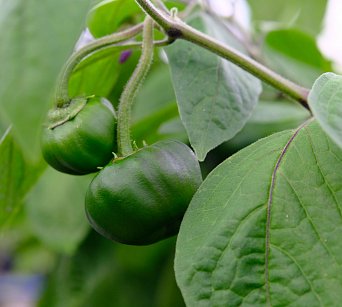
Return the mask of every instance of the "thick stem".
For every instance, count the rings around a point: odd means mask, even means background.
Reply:
[[[240,52],[201,32],[189,26],[180,20],[171,17],[157,9],[150,0],[135,0],[147,14],[157,22],[172,39],[184,39],[202,47],[232,62],[267,83],[299,102],[306,108],[309,109],[307,102],[307,100],[309,89],[300,86],[276,73],[260,63],[246,56]]]
[[[143,24],[139,24],[129,29],[110,35],[100,38],[89,44],[72,54],[66,63],[59,77],[56,90],[55,99],[57,107],[61,107],[70,101],[68,90],[68,85],[70,77],[73,71],[78,64],[87,56],[95,51],[114,44],[128,39],[133,37],[141,32]]]
[[[138,64],[121,95],[118,113],[117,135],[118,141],[118,150],[120,156],[126,156],[130,154],[134,151],[132,145],[130,133],[131,119],[131,113],[134,99],[142,82],[150,68],[153,58],[153,21],[150,17],[146,17],[144,24],[143,36],[142,53]]]

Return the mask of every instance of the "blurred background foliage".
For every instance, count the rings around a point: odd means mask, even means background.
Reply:
[[[94,37],[100,37],[141,21],[144,16],[133,0],[84,1],[24,0],[9,1],[0,0],[0,59],[2,66],[0,72],[0,306],[6,306],[6,301],[21,300],[29,306],[144,306],[180,306],[184,304],[175,282],[173,272],[174,238],[146,247],[130,247],[107,241],[89,229],[83,209],[84,194],[93,176],[77,177],[58,173],[46,165],[40,154],[39,137],[46,113],[53,103],[54,88],[58,73],[80,37],[78,45]],[[292,0],[220,1],[224,8],[217,12],[210,1],[199,1],[194,10],[204,9],[227,25],[227,33],[235,35],[246,48],[250,55],[287,77],[307,87],[323,72],[333,70],[332,62],[323,55],[317,44],[317,36],[321,31],[327,1]],[[139,146],[144,141],[151,143],[164,138],[176,138],[186,142],[187,136],[180,120],[165,53],[161,49],[156,52],[153,67],[136,100],[132,133]],[[287,100],[278,92],[265,85],[260,103],[244,129],[231,140],[214,149],[202,164],[204,175],[231,154],[260,138],[278,131],[295,127],[310,115],[304,109]],[[116,108],[123,88],[138,61],[139,50],[129,50],[125,61],[120,61],[122,53],[112,49],[90,56],[77,67],[70,82],[71,95],[94,94],[108,97]],[[177,6],[181,12],[187,5],[186,1],[164,1],[169,8]],[[238,23],[247,16],[247,24]],[[223,14],[229,6],[232,12]]]

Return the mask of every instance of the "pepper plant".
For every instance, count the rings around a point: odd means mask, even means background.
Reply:
[[[33,42],[40,48],[26,48],[21,57],[19,51],[10,52],[11,43],[26,40],[15,32],[24,2],[0,3],[4,13],[0,17],[0,23],[9,28],[1,33],[0,55],[10,73],[0,85],[1,131],[0,155],[3,159],[0,166],[0,230],[6,239],[0,248],[15,260],[14,271],[28,263],[31,271],[49,275],[39,301],[40,306],[102,306],[150,306],[314,306],[340,306],[342,299],[342,245],[339,241],[342,231],[342,77],[334,72],[334,65],[320,52],[315,39],[320,31],[326,0],[310,2],[310,17],[306,1],[275,2],[269,0],[244,2],[246,11],[251,10],[253,18],[244,25],[236,17],[234,6],[230,16],[216,10],[212,1],[122,0],[58,2],[47,0],[46,7],[53,12],[50,21],[59,25],[40,29],[45,14],[36,16],[43,4],[30,4],[26,12],[31,25],[26,32],[39,33]],[[78,24],[86,29],[69,57],[67,53],[79,34]],[[43,261],[27,260],[30,249],[41,253]],[[51,76],[37,76],[37,68],[49,68]],[[22,72],[20,64],[27,64],[29,69]],[[20,90],[14,91],[15,82],[20,82]],[[272,25],[262,21],[273,19]],[[60,25],[61,18],[65,18],[65,25]]]

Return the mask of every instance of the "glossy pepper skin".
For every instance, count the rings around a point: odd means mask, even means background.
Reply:
[[[199,164],[194,154],[188,146],[178,141],[169,140],[159,142],[143,148],[124,158],[116,159],[98,173],[91,183],[86,195],[86,211],[88,219],[95,230],[109,239],[131,245],[147,245],[177,234],[184,214],[192,198],[202,181]]]
[[[54,109],[49,113],[47,127],[44,128],[41,140],[41,145],[43,156],[49,165],[59,171],[70,174],[77,175],[81,175],[99,171],[98,167],[104,166],[112,159],[116,144],[115,134],[116,126],[116,116],[113,108],[109,101],[103,98],[97,97],[89,97],[87,98],[75,98],[66,107]]]

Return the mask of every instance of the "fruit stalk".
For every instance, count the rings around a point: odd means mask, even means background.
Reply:
[[[134,151],[132,146],[130,134],[131,118],[131,113],[134,99],[139,89],[140,85],[148,72],[153,59],[153,50],[154,46],[153,41],[153,21],[150,17],[146,17],[144,24],[143,36],[142,53],[138,64],[121,95],[118,113],[118,131],[117,135],[118,139],[118,148],[119,156],[126,156],[130,154]]]
[[[68,86],[70,77],[72,73],[75,68],[85,57],[94,52],[98,50],[115,44],[122,41],[130,39],[136,35],[141,32],[143,24],[138,24],[132,28],[100,38],[90,43],[72,54],[65,64],[60,75],[57,83],[58,85],[56,89],[55,98],[56,103],[57,107],[61,107],[69,102],[70,100],[68,92]]]

